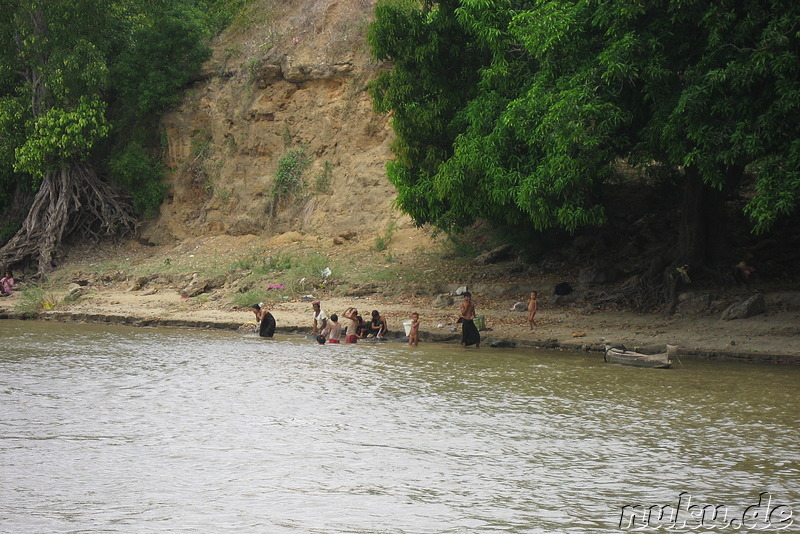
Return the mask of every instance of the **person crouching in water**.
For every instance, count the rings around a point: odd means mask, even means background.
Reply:
[[[368,336],[368,323],[364,321],[362,315],[357,315],[356,326],[356,335],[359,340]]]
[[[341,324],[338,321],[338,315],[333,313],[330,317],[328,333],[328,343],[340,343],[341,332],[342,328]]]
[[[480,334],[474,322],[475,315],[475,306],[471,299],[471,293],[467,291],[463,293],[463,300],[460,307],[460,317],[458,322],[462,323],[462,347],[473,345],[479,348],[481,339]]]
[[[260,337],[266,337],[270,338],[273,337],[276,327],[276,322],[272,314],[268,311],[263,302],[262,303],[256,304],[251,307],[256,317],[256,321],[259,323],[258,328],[258,333]]]
[[[373,336],[380,339],[384,338],[388,330],[388,327],[385,319],[377,310],[373,310],[371,314],[372,319],[369,324],[370,335],[369,338]]]
[[[345,343],[356,343],[358,338],[357,334],[358,322],[358,312],[356,308],[350,307],[341,314],[347,320],[345,332]]]

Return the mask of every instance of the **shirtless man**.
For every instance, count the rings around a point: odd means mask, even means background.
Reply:
[[[466,347],[474,344],[478,349],[480,346],[480,334],[474,322],[475,315],[476,316],[474,303],[472,302],[471,293],[467,291],[463,293],[463,300],[460,306],[460,318],[459,320],[462,324],[462,346]]]

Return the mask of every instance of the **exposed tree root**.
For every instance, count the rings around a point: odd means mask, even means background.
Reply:
[[[10,266],[18,264],[36,263],[37,275],[42,275],[54,268],[65,239],[73,235],[90,240],[127,234],[135,231],[137,222],[131,207],[110,186],[99,179],[91,167],[81,162],[76,162],[69,166],[47,174],[19,231],[0,250],[0,264]]]

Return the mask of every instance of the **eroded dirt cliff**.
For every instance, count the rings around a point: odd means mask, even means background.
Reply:
[[[144,227],[142,234],[156,244],[206,235],[277,235],[290,231],[329,238],[348,232],[363,236],[384,233],[390,225],[407,234],[416,234],[409,219],[391,208],[395,188],[386,179],[385,164],[391,157],[390,146],[393,138],[388,117],[375,114],[366,86],[384,66],[371,58],[365,38],[372,15],[372,0],[311,0],[254,2],[245,14],[215,42],[213,54],[196,80],[186,91],[182,103],[163,118],[170,192],[158,218]],[[303,189],[280,201],[274,195],[277,166],[292,153],[308,156],[311,165],[302,174]],[[423,246],[424,233],[415,242]]]

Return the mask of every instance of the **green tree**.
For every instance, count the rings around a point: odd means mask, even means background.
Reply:
[[[0,0],[3,15],[0,25],[0,158],[0,210],[7,206],[13,191],[28,190],[33,197],[20,229],[0,250],[0,264],[35,263],[39,274],[52,268],[65,239],[73,234],[86,238],[117,235],[135,230],[137,219],[128,196],[120,193],[118,185],[126,185],[140,198],[156,199],[152,185],[161,179],[152,172],[134,176],[123,163],[140,154],[141,139],[163,109],[175,102],[177,91],[208,55],[207,30],[192,1],[179,0]],[[110,185],[109,174],[116,174],[117,186]]]
[[[195,2],[177,2],[163,0],[157,10],[154,4],[146,5],[147,11],[135,16],[136,24],[131,27],[130,45],[120,51],[110,67],[111,84],[114,93],[109,116],[115,127],[115,133],[101,151],[108,154],[107,172],[110,179],[129,193],[136,213],[146,215],[155,213],[161,204],[166,187],[163,181],[158,124],[161,113],[179,102],[181,89],[211,51],[207,45],[209,33],[204,16],[194,6]],[[205,9],[210,2],[200,2]]]
[[[468,126],[461,112],[476,92],[480,66],[488,60],[488,54],[477,47],[471,37],[456,20],[454,11],[460,2],[453,0],[438,3],[401,0],[389,2],[378,2],[375,7],[376,18],[369,31],[368,40],[376,58],[393,62],[393,69],[380,75],[370,87],[377,110],[392,113],[392,124],[397,136],[392,148],[398,158],[387,165],[389,180],[396,186],[398,193],[396,204],[419,224],[434,223],[446,228],[465,222],[451,211],[452,200],[437,192],[439,165],[452,156],[454,139]]]
[[[394,149],[398,158],[388,166],[388,175],[398,189],[398,205],[418,222],[458,229],[480,218],[500,225],[574,230],[606,221],[602,197],[615,163],[622,157],[637,165],[656,161],[681,171],[685,193],[678,243],[653,264],[649,285],[665,282],[663,274],[679,263],[703,264],[713,247],[724,192],[742,188],[748,175],[755,183],[756,194],[745,207],[757,231],[767,231],[780,217],[796,211],[800,197],[800,123],[795,118],[800,101],[800,5],[787,1],[613,0],[609,1],[481,0],[426,2],[381,0],[369,38],[376,58],[394,61],[393,68],[372,88],[377,109],[392,112],[398,147],[415,146],[415,151]],[[459,50],[473,58],[466,75],[457,79],[459,98],[450,99],[446,123],[417,131],[415,109],[432,98],[423,88],[443,83],[432,68],[446,50]],[[419,41],[440,43],[438,47],[419,45]]]

